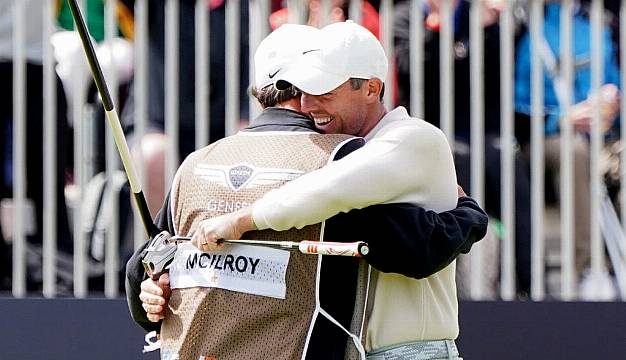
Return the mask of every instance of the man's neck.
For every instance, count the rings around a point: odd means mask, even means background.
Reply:
[[[372,110],[368,112],[369,115],[366,124],[359,135],[364,137],[371,132],[387,113],[387,111],[383,103],[378,103]]]
[[[275,106],[276,108],[280,108],[292,110],[297,112],[301,112],[301,109],[300,98],[294,99],[296,98],[279,103],[278,102]]]

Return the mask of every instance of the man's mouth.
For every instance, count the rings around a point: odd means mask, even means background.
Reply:
[[[328,124],[334,120],[334,118],[330,116],[325,116],[327,117],[314,117],[314,119],[316,126],[324,126]]]

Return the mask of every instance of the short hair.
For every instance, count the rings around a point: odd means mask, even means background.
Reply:
[[[287,89],[281,90],[276,89],[274,85],[269,85],[261,89],[258,89],[253,85],[250,90],[251,95],[255,97],[259,102],[263,108],[273,107],[280,103],[293,99],[297,98],[302,94],[299,90],[293,86],[289,86]]]
[[[367,79],[357,78],[351,78],[349,79],[351,87],[354,90],[359,90]],[[382,103],[383,99],[385,90],[385,85],[383,82],[383,84],[380,95],[379,94],[379,99]]]

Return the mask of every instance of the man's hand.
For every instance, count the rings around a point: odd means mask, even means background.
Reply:
[[[600,94],[599,103],[601,119],[600,118],[602,131],[608,130],[612,125],[616,117],[619,110],[619,99],[620,101],[619,89],[613,84],[605,84],[600,89]],[[570,111],[570,118],[575,130],[582,133],[589,133],[591,129],[596,104],[595,93],[585,100],[573,105]]]
[[[460,185],[457,184],[457,188],[458,196],[459,198],[467,196],[463,189]]]
[[[139,297],[142,302],[142,305],[147,314],[148,321],[157,322],[165,317],[165,311],[171,292],[169,281],[169,274],[166,273],[161,275],[157,281],[148,278],[141,283],[141,291]]]
[[[208,252],[221,250],[224,244],[218,240],[228,239],[232,240],[240,239],[245,232],[257,229],[252,220],[252,208],[245,208],[236,212],[213,218],[202,220],[195,231],[191,240],[192,244],[202,251]]]
[[[483,27],[486,27],[496,23],[498,21],[500,14],[506,6],[506,0],[480,0],[481,10],[481,22]]]

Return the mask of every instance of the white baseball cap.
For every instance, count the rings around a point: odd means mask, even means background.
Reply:
[[[261,42],[257,48],[254,59],[255,63],[255,85],[257,89],[261,89],[269,85],[273,84],[278,76],[286,71],[288,66],[292,65],[302,53],[310,46],[315,43],[319,37],[320,30],[311,26],[292,24],[284,24],[271,33],[264,39]]]
[[[385,82],[388,70],[388,60],[381,44],[371,32],[362,26],[349,20],[345,22],[333,23],[323,28],[319,34],[319,40],[316,45],[304,50],[298,61],[285,72],[276,77],[276,88],[284,89],[288,82],[307,94],[320,95],[333,90],[351,78],[369,79],[378,78]]]

